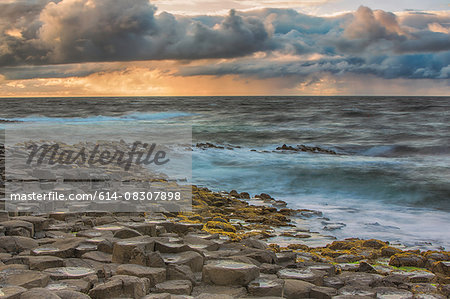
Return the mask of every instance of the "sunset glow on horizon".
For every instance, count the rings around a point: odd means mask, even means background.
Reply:
[[[97,96],[175,96],[242,95],[448,95],[450,71],[450,10],[446,1],[414,1],[391,3],[386,1],[318,0],[299,1],[255,0],[216,1],[196,0],[187,4],[177,0],[169,1],[164,0],[152,1],[142,0],[124,1],[102,0],[32,0],[10,1],[0,3],[0,97]]]

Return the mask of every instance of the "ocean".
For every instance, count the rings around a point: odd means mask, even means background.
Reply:
[[[192,159],[192,183],[218,191],[234,189],[252,194],[268,193],[274,198],[286,201],[291,208],[315,209],[323,212],[323,217],[309,223],[312,230],[340,238],[355,237],[380,239],[412,246],[429,243],[450,249],[450,97],[142,97],[112,98],[54,98],[0,99],[0,119],[23,121],[11,125],[17,126],[41,123],[58,125],[62,123],[82,123],[155,122],[166,124],[183,124],[192,126],[193,144],[208,142],[225,148],[194,148]],[[337,155],[323,153],[276,151],[283,144],[292,146],[305,145],[335,151]],[[325,222],[342,224],[342,228],[331,231],[324,230]]]

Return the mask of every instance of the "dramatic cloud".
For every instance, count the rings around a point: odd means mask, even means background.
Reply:
[[[10,80],[25,80],[37,78],[51,78],[88,77],[102,72],[120,74],[127,68],[119,63],[138,61],[171,61],[170,70],[164,70],[164,62],[160,66],[159,73],[169,72],[172,77],[215,76],[235,76],[262,80],[288,77],[290,85],[306,84],[315,78],[368,75],[385,79],[429,79],[444,80],[449,78],[450,60],[450,12],[418,12],[414,11],[394,13],[362,6],[355,11],[331,16],[316,16],[304,14],[289,8],[248,10],[256,1],[227,1],[243,11],[230,10],[226,15],[209,16],[205,15],[189,16],[160,12],[155,5],[161,4],[170,5],[168,1],[155,1],[151,3],[147,0],[120,1],[112,0],[24,0],[19,1],[5,1],[0,4],[0,72],[3,82]],[[219,2],[198,0],[194,5],[212,5]],[[307,6],[316,6],[330,1],[311,0]],[[269,0],[260,3],[264,6],[279,3]],[[288,7],[292,7],[292,2],[282,2]]]

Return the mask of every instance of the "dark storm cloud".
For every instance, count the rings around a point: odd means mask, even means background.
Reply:
[[[2,65],[68,63],[80,62],[167,59],[192,59],[243,56],[265,48],[268,35],[262,22],[257,18],[238,15],[233,11],[212,28],[201,22],[188,18],[178,18],[165,12],[155,17],[156,8],[146,0],[123,1],[107,0],[78,0],[76,1],[62,1],[58,3],[49,3],[39,11],[35,9],[30,12],[29,24],[39,24],[38,30],[34,29],[29,35],[20,37],[8,35],[6,31],[14,29],[28,30],[24,24],[19,24],[20,14],[16,18],[15,25],[5,26],[1,38],[2,55],[0,60]]]
[[[415,54],[388,56],[373,56],[369,58],[353,57],[320,59],[312,61],[294,61],[282,62],[266,60],[256,61],[248,60],[244,62],[240,61],[225,63],[211,64],[206,66],[184,67],[179,71],[179,75],[184,76],[207,75],[223,76],[224,75],[238,74],[248,77],[268,78],[287,77],[307,77],[312,74],[330,73],[336,75],[342,75],[350,73],[355,74],[371,74],[385,79],[402,78],[414,79],[427,78],[431,79],[436,78],[442,79],[449,78],[450,52],[446,52],[435,55],[431,54]]]
[[[94,62],[173,59],[178,60],[190,60],[216,58],[237,58],[228,62],[181,69],[179,75],[210,75],[233,74],[262,77],[303,76],[316,72],[326,72],[338,75],[345,73],[368,73],[387,78],[448,78],[450,39],[449,33],[450,17],[449,13],[433,14],[405,13],[401,16],[388,12],[361,7],[355,12],[332,17],[317,17],[304,14],[288,9],[269,9],[247,12],[231,12],[226,16],[177,16],[164,12],[156,14],[157,8],[145,0],[122,1],[108,0],[65,0],[59,1],[29,0],[0,5],[0,65],[7,78],[31,78],[34,72],[10,68],[7,73],[4,67]],[[299,58],[290,62],[270,60],[271,55],[294,55]],[[48,77],[54,74],[46,68],[36,68],[36,77]],[[310,61],[301,58],[305,55],[319,54],[323,58]],[[259,52],[265,53],[265,58],[248,58]],[[62,77],[72,73],[66,72]]]

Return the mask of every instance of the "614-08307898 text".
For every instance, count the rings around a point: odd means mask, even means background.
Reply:
[[[56,192],[40,193],[32,192],[34,193],[21,193],[10,194],[10,200],[13,201],[93,201],[97,200],[102,201],[114,201],[118,200],[135,201],[180,201],[182,196],[181,192],[151,191],[131,192],[117,193],[119,192],[98,191],[92,192],[94,193],[66,194]]]

